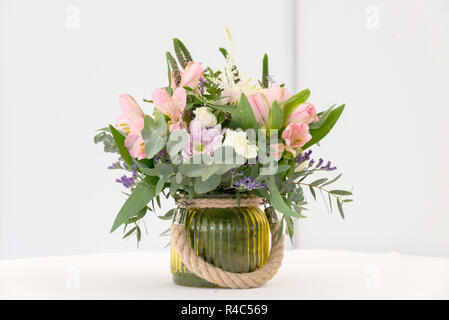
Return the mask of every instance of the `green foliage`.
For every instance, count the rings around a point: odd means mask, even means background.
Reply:
[[[268,56],[266,53],[263,58],[263,64],[262,79],[261,84],[263,88],[268,88],[269,84],[269,78],[268,60]]]
[[[175,210],[176,209],[172,209],[168,211],[163,215],[157,217],[160,219],[163,220],[171,220],[174,214]]]
[[[180,173],[189,177],[201,177],[205,171],[207,167],[203,164],[192,164],[184,163],[180,165],[179,165],[178,169]]]
[[[220,53],[221,52],[225,59],[227,58],[227,50],[225,48],[221,47],[219,49]]]
[[[145,151],[147,159],[152,159],[165,145],[168,139],[167,134],[168,127],[166,122],[162,114],[159,114],[156,121],[149,116],[147,114],[144,119],[144,127],[141,132],[145,145]]]
[[[339,118],[344,109],[345,105],[342,105],[337,108],[336,109],[331,111],[326,117],[326,118],[319,127],[313,128],[310,129],[310,134],[312,135],[312,139],[307,143],[303,146],[303,150],[305,150],[310,147],[322,140],[331,130],[332,129]]]
[[[279,130],[281,129],[284,122],[284,119],[283,112],[280,105],[277,101],[273,101],[272,107],[270,111],[269,122],[269,129],[274,129]]]
[[[104,152],[109,153],[119,153],[119,151],[112,134],[109,133],[109,131],[103,131],[94,136],[94,143],[97,144],[101,142],[103,143],[104,148]]]
[[[286,119],[296,108],[296,107],[305,102],[306,102],[309,97],[311,93],[309,89],[305,89],[292,97],[283,103],[284,118]]]
[[[130,218],[135,215],[146,206],[149,201],[155,196],[155,187],[141,184],[136,187],[125,202],[118,214],[116,218],[110,231],[111,233],[124,223]]]
[[[266,176],[265,178],[265,182],[267,186],[270,193],[269,196],[269,201],[272,206],[278,211],[284,214],[285,215],[301,218],[305,217],[299,213],[293,210],[287,205],[285,201],[282,197],[277,187],[273,176]]]
[[[239,105],[236,107],[234,112],[232,112],[232,126],[235,130],[238,128],[244,130],[255,128],[259,125],[258,124],[255,117],[246,95],[242,92],[240,99]]]
[[[168,64],[169,64],[174,76],[175,84],[178,86],[180,84],[181,78],[181,74],[178,67],[176,60],[173,57],[170,52],[168,52],[166,53],[166,57]],[[171,78],[170,76],[169,80]]]
[[[290,152],[285,152],[279,163],[270,158],[271,163],[279,164],[267,175],[269,146],[274,138],[280,138],[288,116],[301,104],[307,101],[311,92],[306,88],[286,101],[273,101],[270,111],[267,130],[262,136],[254,137],[248,134],[249,143],[259,143],[259,152],[263,151],[262,145],[268,147],[265,154],[259,153],[257,164],[247,159],[243,162],[236,161],[244,159],[241,155],[237,155],[232,147],[222,147],[215,151],[211,159],[208,154],[198,155],[184,163],[181,152],[185,149],[190,138],[186,131],[180,130],[169,136],[168,123],[169,118],[156,110],[153,117],[146,115],[144,119],[144,127],[141,132],[145,147],[146,159],[139,160],[132,158],[124,144],[126,134],[111,126],[99,130],[94,139],[94,143],[102,143],[106,152],[120,154],[120,164],[115,164],[114,169],[128,170],[134,164],[137,171],[129,188],[130,193],[114,221],[111,232],[124,225],[123,238],[128,238],[134,234],[139,242],[143,233],[146,229],[144,219],[150,211],[156,214],[156,206],[161,207],[161,198],[185,196],[191,198],[207,194],[231,194],[236,196],[238,204],[245,195],[252,194],[260,197],[269,205],[282,214],[279,236],[284,233],[292,239],[294,231],[294,223],[297,218],[305,218],[304,214],[307,205],[306,196],[310,196],[316,201],[321,196],[330,214],[336,207],[340,215],[344,220],[344,204],[351,202],[352,191],[328,187],[340,178],[341,174],[333,178],[318,177],[309,183],[307,179],[316,172],[327,171],[310,165],[300,168]],[[211,109],[223,129],[230,128],[237,130],[259,129],[259,125],[246,95],[242,93],[238,104],[225,104],[222,94],[223,87],[220,81],[224,78],[221,72],[206,68],[201,81],[200,90],[186,87],[187,99],[182,119],[188,126],[194,117],[196,108],[206,106]],[[169,95],[173,95],[172,82],[178,86],[182,77],[180,67],[184,68],[193,60],[185,45],[175,37],[173,43],[176,60],[169,51],[166,55],[169,83],[166,89]],[[296,152],[302,152],[320,141],[328,134],[340,117],[345,105],[337,107],[333,106],[318,114],[318,121],[309,125],[312,138],[308,143]],[[267,53],[262,61],[262,77],[259,83],[262,88],[269,88],[270,82]],[[162,215],[156,215],[159,219],[170,221],[175,213],[173,209]],[[220,51],[229,63],[233,62],[226,49],[220,47]],[[239,74],[235,64],[231,71],[235,77],[235,82],[239,82]],[[223,154],[230,154],[234,161],[230,163],[224,161]],[[249,182],[259,184],[255,189],[248,187]],[[278,136],[271,134],[270,129],[278,130]],[[168,228],[162,235],[170,234]],[[154,101],[143,99],[149,103]]]
[[[190,54],[190,53],[185,46],[180,40],[174,37],[173,41],[175,53],[180,64],[183,68],[185,68],[188,62],[192,61],[193,60]]]
[[[129,153],[128,149],[125,147],[124,142],[125,138],[124,134],[121,133],[111,125],[109,125],[109,128],[121,156],[126,163],[131,166],[133,164],[133,160]]]
[[[166,149],[170,157],[173,158],[177,156],[183,149],[185,149],[188,143],[190,137],[188,133],[186,131],[182,130],[175,130],[169,137],[166,147]]]
[[[286,227],[286,232],[290,239],[292,244],[293,244],[294,226],[294,222],[292,217],[290,216],[285,216],[285,220],[287,228]]]
[[[341,177],[341,173],[333,179],[329,180],[326,178],[321,178],[310,183],[300,182],[302,181],[296,182],[300,185],[308,187],[312,196],[313,196],[316,201],[316,189],[320,193],[325,204],[329,212],[332,213],[333,209],[333,201],[335,201],[341,217],[344,219],[343,203],[352,202],[352,199],[343,199],[342,196],[351,196],[352,192],[344,190],[330,190],[323,188],[337,181]],[[323,196],[327,192],[327,197]]]
[[[335,104],[334,104],[325,111],[317,114],[319,120],[310,124],[309,127],[312,128],[312,129],[321,127],[324,123],[328,117],[330,113],[331,113],[335,106]]]
[[[199,177],[195,178],[194,185],[194,191],[198,194],[203,194],[214,190],[217,188],[221,181],[221,176],[215,175],[211,175],[208,179],[204,181]]]

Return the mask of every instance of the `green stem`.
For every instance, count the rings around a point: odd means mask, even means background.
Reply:
[[[321,191],[323,191],[334,197],[340,202],[342,202],[341,197],[341,196],[336,195],[332,193],[328,190],[319,186],[316,186],[311,184],[300,182],[295,183],[297,184],[310,187],[316,188],[320,190]]]

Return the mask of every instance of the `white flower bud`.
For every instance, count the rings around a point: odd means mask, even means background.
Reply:
[[[209,128],[211,127],[215,127],[217,124],[217,119],[215,115],[210,111],[208,107],[199,107],[201,108],[196,108],[194,111],[195,116],[195,120],[199,121],[203,127]]]
[[[256,158],[258,149],[256,145],[249,143],[246,133],[242,131],[236,131],[228,129],[226,132],[226,136],[222,146],[229,146],[234,149],[236,153],[248,159]]]

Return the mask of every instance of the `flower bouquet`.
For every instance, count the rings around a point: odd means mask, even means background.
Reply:
[[[172,220],[172,226],[163,234],[171,234],[171,268],[174,282],[185,285],[242,288],[259,286],[272,277],[279,267],[282,259],[284,232],[292,238],[295,219],[304,218],[306,192],[316,199],[317,192],[321,194],[331,212],[335,207],[344,219],[343,205],[350,201],[351,191],[329,188],[342,174],[331,179],[324,177],[308,182],[309,177],[317,173],[329,173],[337,169],[329,161],[311,159],[311,148],[324,138],[334,126],[344,109],[344,105],[334,106],[317,113],[315,106],[307,101],[310,94],[308,88],[292,96],[283,84],[275,81],[269,73],[267,54],[263,57],[261,81],[253,81],[240,72],[233,59],[232,39],[229,34],[228,49],[220,48],[226,62],[223,70],[214,70],[194,60],[184,44],[178,39],[173,39],[175,55],[166,52],[168,85],[154,90],[150,99],[143,99],[144,103],[154,104],[151,115],[145,113],[131,95],[124,94],[119,97],[120,114],[114,124],[99,130],[94,143],[103,142],[105,152],[118,153],[119,159],[108,168],[130,171],[116,180],[129,190],[128,197],[112,225],[111,233],[123,225],[124,239],[134,234],[140,242],[144,217],[151,212],[155,214],[155,203],[160,207],[161,198],[174,197],[177,207],[158,217],[164,220]],[[269,246],[269,232],[271,231],[271,253]]]

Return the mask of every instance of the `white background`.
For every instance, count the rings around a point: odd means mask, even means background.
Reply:
[[[132,94],[138,101],[150,97],[153,88],[164,86],[166,77],[165,52],[171,49],[171,38],[179,37],[188,45],[195,59],[215,68],[223,66],[223,60],[217,48],[226,44],[225,26],[230,28],[234,39],[236,61],[239,68],[256,78],[260,77],[262,55],[267,52],[270,58],[270,72],[290,88],[311,88],[311,101],[321,110],[334,103],[347,103],[347,108],[332,134],[313,153],[330,159],[344,174],[340,185],[354,188],[356,202],[346,208],[346,220],[342,221],[336,213],[329,217],[323,204],[311,205],[308,219],[299,222],[295,246],[301,248],[326,248],[365,251],[394,251],[423,255],[449,256],[449,213],[447,207],[449,171],[448,131],[449,71],[449,3],[445,1],[361,1],[355,0],[325,1],[275,1],[181,1],[161,2],[139,1],[49,1],[0,0],[1,22],[0,75],[0,259],[9,258],[136,250],[135,240],[121,241],[119,233],[109,235],[108,230],[125,197],[114,180],[120,173],[105,169],[116,158],[104,154],[101,147],[92,143],[95,130],[112,122],[118,113],[117,96],[125,92]],[[143,239],[141,250],[162,250],[169,239],[157,236],[169,225],[151,216],[147,221],[149,236]],[[173,206],[172,202],[165,202],[161,214]],[[145,112],[151,112],[150,104],[141,104]]]

